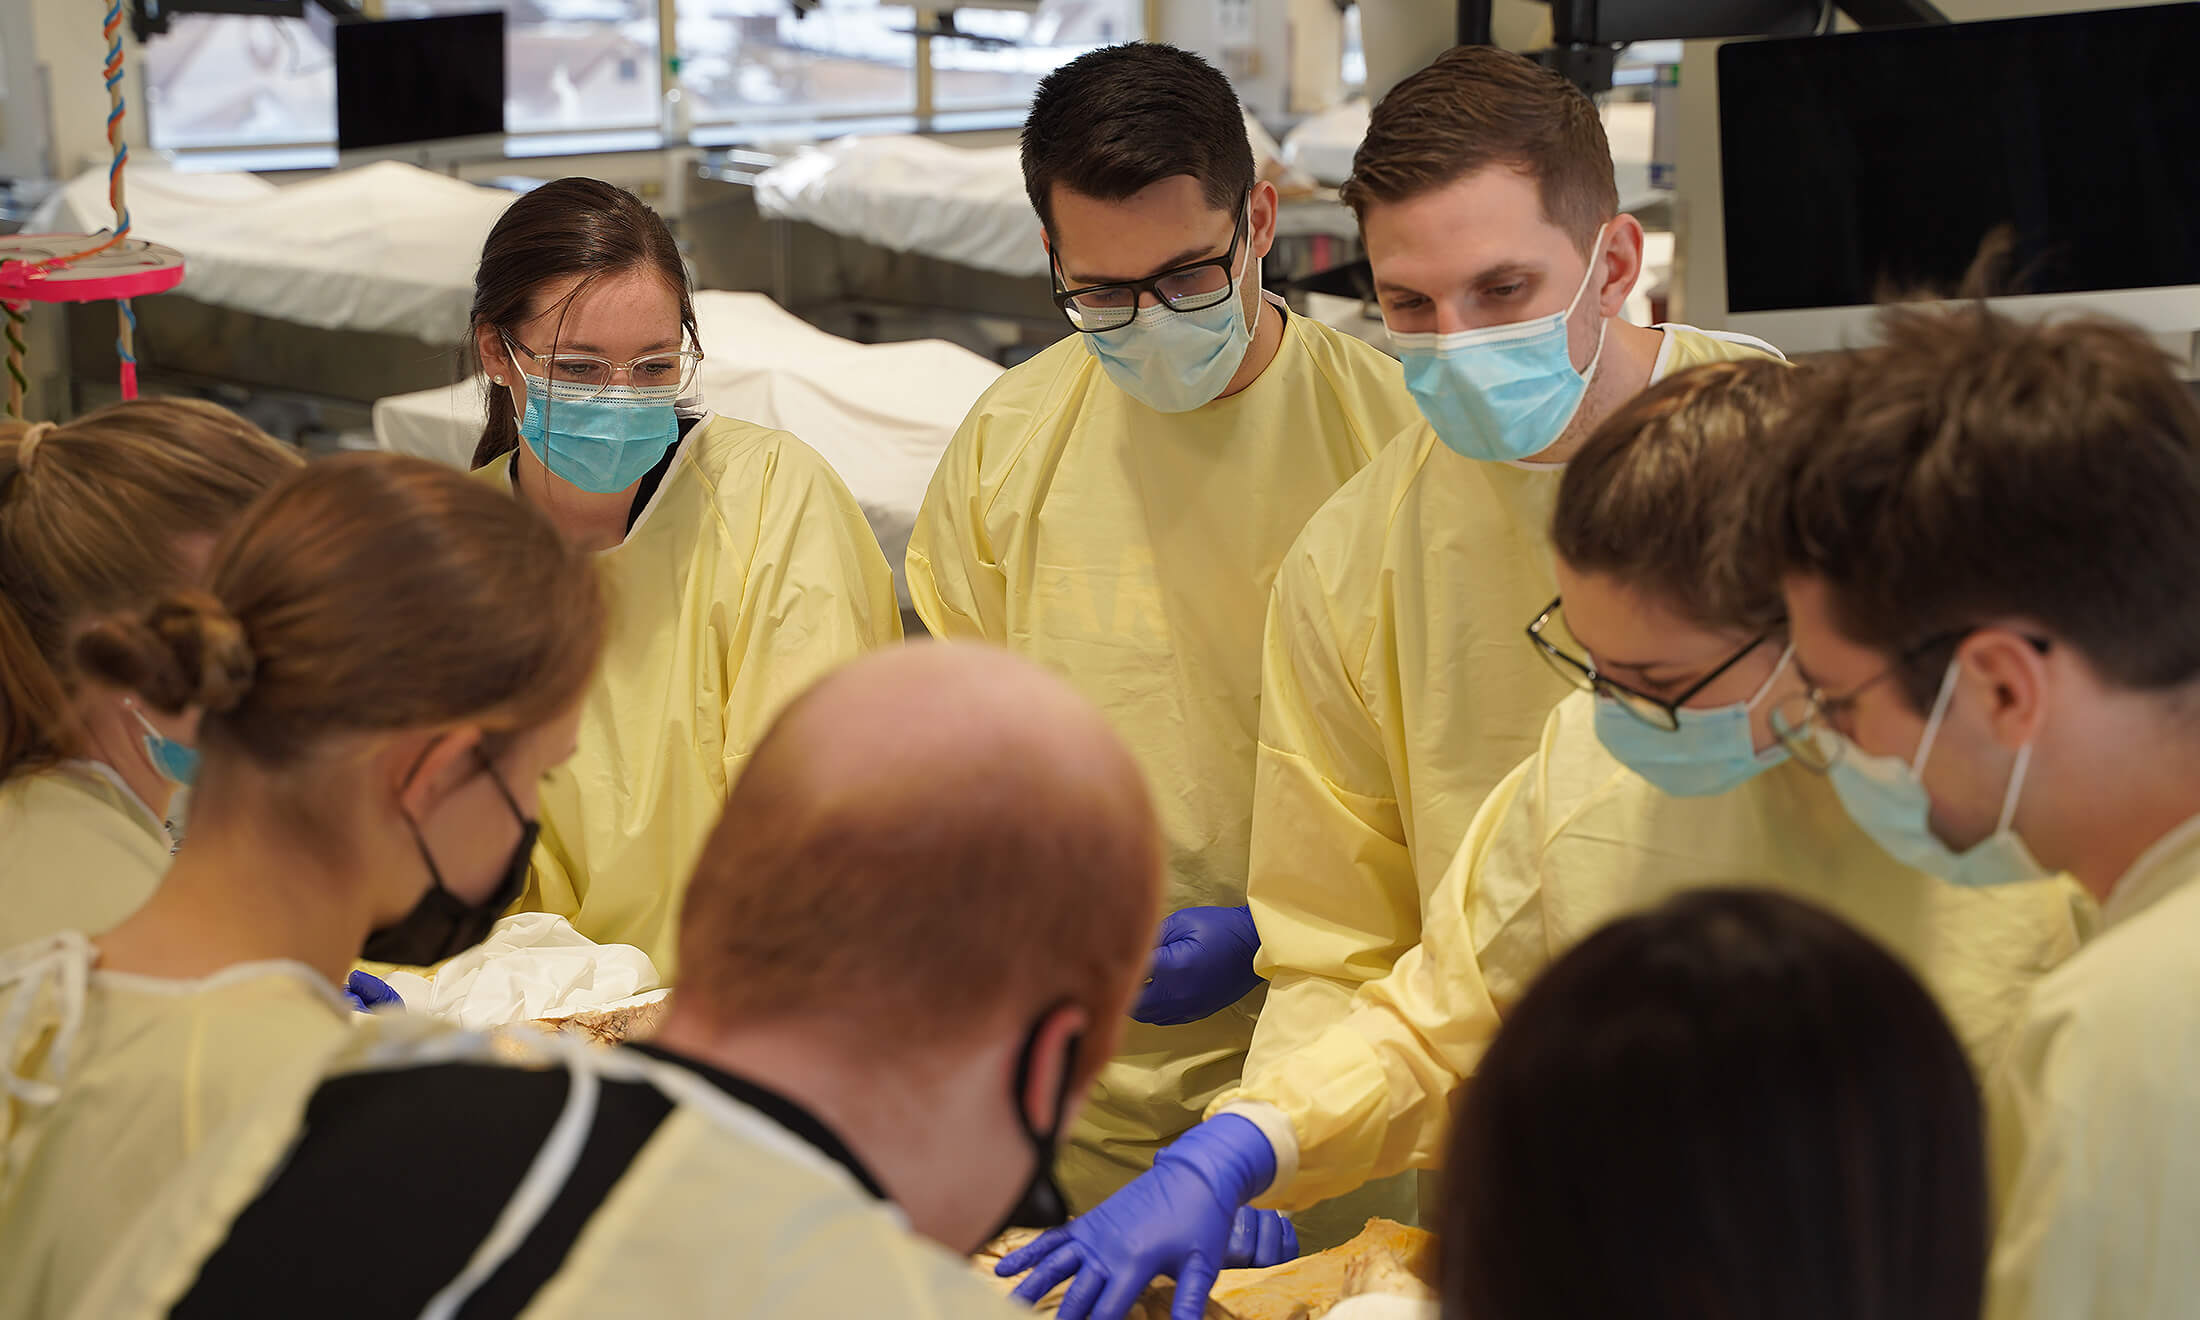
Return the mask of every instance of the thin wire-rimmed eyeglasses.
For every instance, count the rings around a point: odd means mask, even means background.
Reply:
[[[1815,686],[1791,696],[1772,708],[1770,726],[1794,761],[1822,774],[1838,762],[1850,744],[1839,728],[1864,693],[1900,673],[1933,650],[1962,642],[1980,629],[1976,625],[1940,632],[1899,652],[1891,665],[1836,697]],[[2026,635],[2025,640],[2043,656],[2052,648],[2048,638]]]
[[[691,384],[704,354],[699,350],[659,351],[618,364],[598,355],[559,352],[545,355],[517,343],[507,334],[502,338],[509,353],[525,356],[538,366],[541,378],[560,388],[557,397],[584,399],[598,397],[623,375],[629,387],[652,389],[673,388],[683,394]]]

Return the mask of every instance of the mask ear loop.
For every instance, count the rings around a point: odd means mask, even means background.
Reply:
[[[1566,312],[1567,323],[1578,308],[1581,300],[1591,286],[1593,278],[1601,266],[1603,241],[1611,222],[1601,225],[1592,244],[1592,255],[1580,285]],[[1588,365],[1580,372],[1585,384],[1592,382],[1601,363],[1602,354],[1608,342],[1609,318],[1599,316],[1597,346]]]
[[[1950,662],[1931,711],[1917,751],[1914,755],[1910,767],[1912,774],[1921,778],[1923,770],[1953,698],[1960,664],[1960,656],[1953,656]]]
[[[2034,744],[2028,740],[2017,753],[2011,777],[1995,832],[2000,835],[2010,830],[2028,772]]]
[[[1774,668],[1757,691],[1749,700],[1745,706],[1745,710],[1754,711],[1757,707],[1772,690],[1780,675],[1788,666],[1794,653],[1794,645],[1791,641],[1783,651]]]
[[[1013,1104],[1016,1119],[1032,1149],[1036,1164],[1033,1184],[1028,1194],[1042,1203],[1031,1207],[1040,1216],[1064,1223],[1069,1216],[1067,1206],[1061,1202],[1059,1190],[1049,1174],[1061,1133],[1063,1113],[1069,1097],[1078,1054],[1082,1045],[1082,1033],[1073,1034],[1066,1040],[1056,1091],[1054,1113],[1049,1130],[1042,1134],[1031,1121],[1024,1102],[1035,1065],[1041,1027],[1059,1009],[1072,1006],[1068,999],[1052,1006],[1042,1013],[1020,1050],[1015,1073]]]

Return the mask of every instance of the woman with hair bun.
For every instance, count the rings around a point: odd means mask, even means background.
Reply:
[[[539,782],[572,751],[579,708],[603,645],[607,609],[592,559],[527,506],[438,465],[383,454],[325,459],[288,480],[250,511],[217,552],[207,591],[182,591],[87,626],[73,648],[80,670],[162,712],[202,708],[192,828],[157,890],[136,913],[96,938],[67,930],[0,955],[0,1315],[63,1315],[148,1194],[238,1107],[305,1091],[327,1053],[348,1039],[355,1019],[337,988],[357,958],[429,964],[476,944],[520,890],[536,837]]]
[[[171,717],[126,692],[84,681],[67,654],[73,638],[93,617],[198,581],[213,543],[255,498],[302,464],[298,455],[234,414],[209,402],[149,398],[115,405],[68,424],[0,422],[0,859],[0,949],[63,929],[103,930],[128,915],[149,896],[170,859],[176,799],[192,775],[195,713],[189,702]]]

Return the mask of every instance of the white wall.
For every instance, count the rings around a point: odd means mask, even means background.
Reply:
[[[0,172],[23,176],[57,175],[66,178],[109,159],[105,136],[108,104],[102,76],[106,48],[100,25],[106,7],[102,0],[10,0],[0,6],[0,45],[4,45],[7,88],[5,108],[0,111]],[[125,28],[126,96],[125,136],[135,152],[145,145],[142,81],[135,66],[141,52]]]

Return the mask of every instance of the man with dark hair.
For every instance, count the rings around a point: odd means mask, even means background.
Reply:
[[[943,457],[910,542],[907,574],[918,613],[935,636],[988,639],[1060,672],[1103,710],[1130,744],[1155,792],[1167,857],[1166,920],[1134,1022],[1062,1155],[1070,1200],[1086,1209],[1139,1172],[1238,1075],[1261,999],[1252,959],[1257,940],[1245,901],[1263,618],[1276,567],[1308,517],[1416,415],[1397,363],[1362,343],[1287,311],[1261,290],[1260,265],[1277,231],[1278,194],[1257,176],[1242,112],[1226,78],[1197,57],[1161,44],[1129,44],[1083,55],[1042,82],[1023,134],[1023,164],[1061,308],[1074,334],[1006,375],[978,404]]]
[[[1980,309],[1892,314],[1881,345],[1832,360],[1805,391],[1764,500],[1806,694],[1778,721],[1797,758],[1826,769],[1850,814],[1894,858],[1964,886],[2001,886],[2064,870],[2102,903],[2095,941],[2034,986],[2013,1043],[1987,1085],[1998,1223],[1987,1307],[1994,1320],[2189,1317],[2200,1289],[2192,1229],[2200,1220],[2200,1136],[2192,1118],[2200,1083],[2200,996],[2193,973],[2200,942],[2200,642],[2200,407],[2142,333],[2097,321],[2024,326]]]

